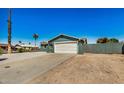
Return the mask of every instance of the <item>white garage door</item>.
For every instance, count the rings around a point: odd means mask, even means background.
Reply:
[[[54,45],[54,49],[55,53],[77,53],[77,48],[78,50],[77,46],[77,42],[65,42],[67,43],[63,42],[65,43],[62,42],[60,43],[55,43]]]

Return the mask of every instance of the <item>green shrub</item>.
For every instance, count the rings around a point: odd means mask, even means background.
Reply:
[[[109,38],[109,42],[114,43],[119,43],[119,40],[115,38],[111,38],[110,40]]]
[[[20,53],[24,52],[26,51],[22,48],[19,48],[18,51]]]
[[[0,55],[3,54],[3,49],[0,48]]]
[[[22,48],[18,49],[19,54],[20,53],[27,52],[31,52],[31,49],[27,49]]]

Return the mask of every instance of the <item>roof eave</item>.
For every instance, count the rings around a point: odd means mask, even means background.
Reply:
[[[61,36],[65,36],[71,38],[72,38],[78,41],[79,39],[78,38],[67,35],[63,34],[61,34],[52,39],[47,42],[52,42],[53,41],[59,37]]]

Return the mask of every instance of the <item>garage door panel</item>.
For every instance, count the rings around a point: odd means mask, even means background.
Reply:
[[[63,43],[61,44],[54,44],[54,47],[55,53],[77,53],[77,43],[64,43],[66,44]]]

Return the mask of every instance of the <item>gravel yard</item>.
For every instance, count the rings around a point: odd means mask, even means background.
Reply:
[[[81,83],[85,83],[85,84],[89,83],[93,83],[93,84],[97,83],[101,84],[108,83],[124,83],[124,55],[118,54],[85,54],[83,55],[78,55],[74,57],[69,60],[66,61],[60,65],[51,70],[46,73],[45,73],[42,75],[40,75],[29,82],[27,83],[46,83],[44,84],[52,83],[50,84],[55,83],[60,84],[65,83],[63,84],[70,83],[74,84]]]

